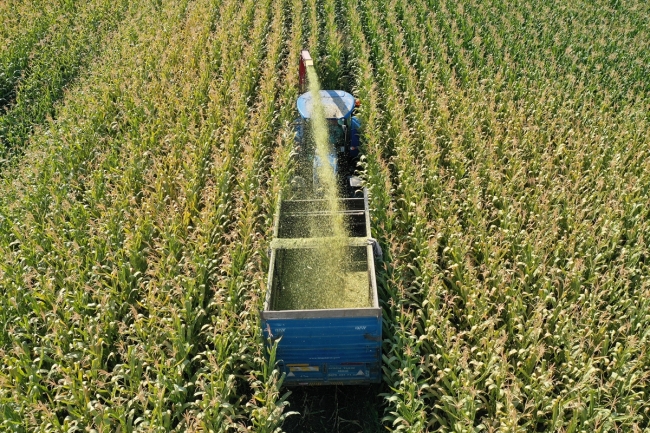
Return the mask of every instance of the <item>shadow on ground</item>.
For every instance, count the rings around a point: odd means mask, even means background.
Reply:
[[[381,423],[383,398],[378,395],[382,390],[381,385],[363,386],[349,386],[290,387],[292,393],[288,399],[290,405],[287,410],[299,412],[299,414],[290,416],[284,423],[283,428],[287,433],[373,433],[385,430]]]

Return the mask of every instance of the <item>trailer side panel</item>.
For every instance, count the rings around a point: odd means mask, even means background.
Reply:
[[[381,317],[372,316],[367,317],[313,318],[291,319],[268,319],[263,321],[265,336],[274,339],[282,338],[276,354],[278,365],[282,372],[286,373],[285,385],[319,384],[323,385],[339,383],[373,383],[381,381]]]

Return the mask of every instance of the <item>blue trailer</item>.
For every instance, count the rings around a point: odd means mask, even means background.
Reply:
[[[362,197],[341,198],[339,209],[344,215],[351,235],[346,241],[350,252],[350,269],[367,277],[367,306],[352,308],[304,309],[283,310],[279,308],[287,268],[296,265],[296,260],[306,255],[321,242],[328,242],[327,238],[307,238],[305,228],[307,219],[326,215],[318,200],[280,200],[275,216],[267,290],[262,317],[262,326],[266,337],[278,341],[276,356],[280,370],[286,374],[284,385],[368,384],[381,382],[382,311],[379,306],[375,273],[375,255],[379,253],[377,243],[371,238],[367,191],[363,189]]]
[[[278,342],[276,356],[279,368],[285,375],[285,385],[365,384],[381,382],[382,311],[379,306],[375,273],[375,257],[380,257],[381,251],[371,234],[367,191],[355,176],[359,150],[359,122],[353,113],[359,102],[350,94],[340,90],[321,90],[320,97],[328,128],[330,149],[327,161],[319,161],[309,137],[313,106],[312,95],[306,91],[307,71],[314,65],[307,50],[301,53],[300,74],[301,94],[296,103],[300,117],[296,122],[296,166],[300,167],[297,179],[280,198],[275,214],[272,241],[270,247],[270,264],[264,308],[261,314],[263,331],[267,338]],[[339,182],[342,195],[337,206],[320,197],[317,173],[322,164],[330,164]],[[334,218],[345,221],[349,237],[341,238],[327,231],[328,223]],[[334,275],[322,271],[330,257],[339,257]],[[328,292],[330,296],[324,304],[313,301]],[[334,242],[337,246],[335,254],[326,249]],[[292,297],[302,298],[301,302],[290,302]]]

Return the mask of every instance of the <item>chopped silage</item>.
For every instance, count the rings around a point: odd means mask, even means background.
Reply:
[[[276,291],[276,299],[273,310],[331,309],[344,308],[363,308],[372,306],[368,274],[367,271],[352,270],[344,268],[339,269],[336,273],[324,273],[319,265],[321,255],[317,249],[288,249],[283,251],[282,267],[276,275],[280,277]]]

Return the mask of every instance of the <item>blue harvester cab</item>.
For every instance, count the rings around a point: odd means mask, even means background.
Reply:
[[[359,156],[360,134],[361,123],[358,118],[354,116],[354,110],[356,106],[356,100],[351,94],[341,90],[320,90],[320,96],[329,131],[329,140],[331,145],[329,162],[337,175],[341,166],[353,167],[352,163]],[[296,123],[296,140],[304,150],[307,146],[303,141],[305,137],[304,131],[306,131],[314,110],[312,94],[308,92],[300,95],[297,101],[297,107],[300,117]],[[314,168],[318,167],[321,163],[317,156],[314,156]],[[314,184],[318,185],[318,180],[314,174]],[[347,164],[340,164],[341,160],[345,160]]]

